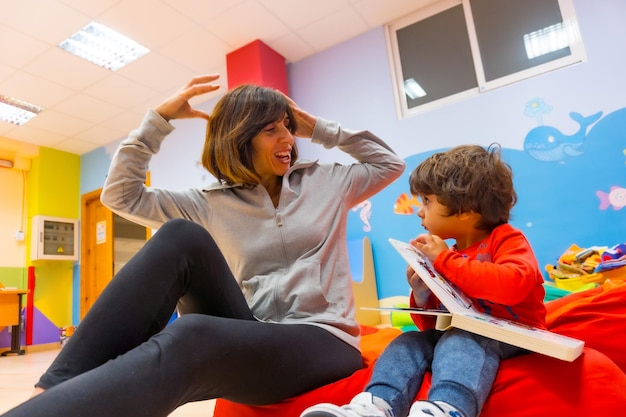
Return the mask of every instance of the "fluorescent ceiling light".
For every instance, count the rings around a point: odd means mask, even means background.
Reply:
[[[560,22],[539,30],[530,33],[523,36],[524,43],[528,59],[531,59],[543,55],[568,47],[569,43],[568,35],[562,22]]]
[[[75,33],[57,46],[75,55],[88,61],[110,70],[115,71],[149,52],[149,49],[101,24],[95,22],[91,22],[81,30]]]
[[[0,94],[0,120],[18,125],[19,126],[27,122],[43,110],[42,108],[33,104],[6,96]]]
[[[404,81],[404,89],[407,96],[413,100],[419,98],[423,97],[427,95],[424,89],[418,84],[414,78],[410,78]]]

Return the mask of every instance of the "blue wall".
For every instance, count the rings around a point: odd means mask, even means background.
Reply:
[[[408,294],[403,262],[386,241],[390,237],[406,240],[422,232],[411,200],[396,204],[408,192],[408,174],[421,160],[434,151],[465,143],[489,144],[496,141],[503,146],[505,159],[513,166],[519,201],[514,210],[512,223],[526,233],[542,266],[553,262],[572,242],[582,246],[600,245],[611,246],[626,241],[626,209],[622,209],[626,184],[626,99],[621,92],[626,91],[626,28],[621,21],[626,14],[626,2],[622,0],[574,0],[575,7],[588,59],[582,63],[513,84],[403,120],[397,119],[384,28],[377,28],[328,50],[287,66],[291,95],[300,106],[317,116],[340,121],[346,127],[370,130],[387,141],[408,164],[407,172],[396,182],[350,214],[349,238],[368,235],[372,241],[380,298]],[[200,121],[175,121],[176,129],[151,164],[153,186],[175,188],[198,186],[211,182],[211,178],[198,167],[205,125]],[[82,157],[81,192],[101,188],[111,154],[97,150]],[[350,162],[351,158],[336,150],[327,150],[300,139],[298,145],[302,158],[329,161]],[[201,107],[208,110],[215,104],[210,101]]]

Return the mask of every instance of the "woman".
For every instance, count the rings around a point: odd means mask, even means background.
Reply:
[[[298,108],[292,100],[272,89],[247,84],[226,93],[218,102],[210,116],[189,106],[188,99],[215,90],[215,75],[196,77],[178,94],[148,112],[141,125],[120,146],[112,162],[102,194],[102,202],[118,214],[143,225],[160,229],[106,287],[61,353],[35,386],[41,393],[4,415],[11,416],[165,416],[185,402],[221,397],[248,404],[270,404],[345,377],[362,366],[358,345],[359,328],[355,321],[346,245],[346,215],[355,204],[374,195],[402,174],[404,163],[379,139],[367,131],[348,132],[335,123],[316,118]],[[201,162],[219,182],[209,188],[178,191],[150,188],[144,185],[149,162],[173,127],[167,122],[174,118],[205,117],[209,123]],[[337,146],[359,162],[348,166],[298,161],[294,135],[309,139],[328,148]],[[168,319],[177,307],[180,317],[167,326]]]

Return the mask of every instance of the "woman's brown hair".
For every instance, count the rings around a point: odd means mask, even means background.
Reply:
[[[238,87],[226,93],[218,102],[213,111],[207,126],[207,131],[202,153],[202,165],[219,181],[229,185],[242,184],[246,186],[252,186],[257,185],[260,179],[253,166],[252,159],[253,155],[252,140],[266,125],[282,120],[286,113],[290,121],[288,127],[289,131],[293,134],[297,129],[296,121],[289,105],[283,94],[271,88],[247,84]],[[295,162],[298,156],[295,142],[291,151],[291,165]]]

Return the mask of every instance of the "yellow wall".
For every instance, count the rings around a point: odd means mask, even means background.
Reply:
[[[34,158],[31,167],[31,182],[29,188],[29,217],[38,214],[59,217],[78,218],[79,210],[80,157],[77,155],[42,147],[38,157]]]
[[[28,192],[28,212],[29,226],[27,235],[30,243],[32,228],[30,224],[34,215],[41,215],[66,218],[78,219],[79,213],[80,156],[48,148],[42,147],[39,152],[39,156],[34,158],[32,162]],[[36,285],[34,297],[34,304],[46,317],[59,326],[71,324],[72,320],[72,289],[74,262],[70,261],[43,261],[39,260],[30,262],[35,267]],[[30,244],[27,256],[30,261]]]
[[[27,171],[22,171],[15,169],[0,168],[0,267],[4,267],[23,268],[26,263],[26,240],[17,241],[15,235],[18,230],[24,230],[27,217],[26,215],[25,194],[28,175]],[[8,282],[8,277],[4,274],[0,274],[0,281],[9,286],[22,286],[23,282],[14,281]]]

